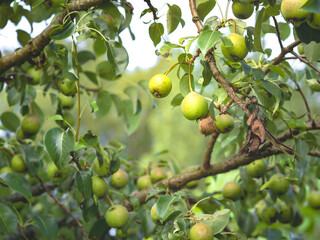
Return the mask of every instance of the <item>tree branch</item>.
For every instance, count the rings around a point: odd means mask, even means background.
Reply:
[[[31,192],[33,197],[34,196],[38,196],[45,192],[46,191],[44,187],[45,187],[49,190],[53,190],[56,186],[51,183],[45,183],[44,186],[40,185],[33,186],[29,189]],[[20,193],[16,193],[11,195],[10,195],[3,198],[0,198],[2,200],[12,202],[17,202],[21,201],[23,202],[27,202],[26,198],[21,194]]]
[[[80,228],[85,239],[88,240],[89,240],[89,238],[86,232],[84,227],[78,219],[74,216],[70,210],[57,199],[45,185],[42,180],[39,176],[36,176],[38,180],[49,196],[56,202],[58,206],[70,216]]]
[[[308,59],[303,58],[292,50],[291,52],[290,50],[291,54],[292,54],[298,59],[302,62],[309,66],[317,72],[319,73],[317,74],[320,74],[320,70],[314,65],[307,60]]]
[[[218,131],[214,131],[207,146],[204,156],[202,166],[202,168],[206,169],[206,168],[210,167],[211,155],[214,145],[219,135],[219,133]]]
[[[154,5],[152,5],[150,0],[144,0],[147,4],[153,15],[153,19],[156,20],[160,18],[157,16],[157,9],[152,6]]]
[[[30,40],[29,43],[22,48],[10,54],[0,58],[0,74],[12,67],[21,64],[29,59],[40,55],[41,51],[49,44],[51,40],[49,34],[53,29],[57,27],[57,24],[62,24],[64,18],[69,12],[85,10],[98,5],[104,2],[108,2],[110,0],[75,0],[69,8],[65,10],[53,20],[51,24],[41,33],[35,38]]]
[[[149,187],[134,194],[135,198],[139,199],[140,203],[144,203],[146,197],[149,190],[155,187],[160,183],[164,184],[170,188],[175,190],[180,189],[186,184],[191,181],[200,179],[208,176],[212,176],[231,171],[240,167],[248,164],[255,160],[283,153],[279,148],[275,148],[269,140],[258,151],[254,153],[244,154],[238,153],[230,157],[228,160],[211,165],[207,168],[200,167],[195,170],[188,172],[179,174],[172,177],[168,179],[165,179]],[[277,139],[282,142],[294,138],[292,133],[297,134],[300,132],[296,131],[291,131],[289,130],[284,133],[280,135]],[[305,131],[316,130],[320,129],[320,121],[312,123],[308,123]],[[130,209],[132,207],[130,202],[128,200],[123,204]],[[293,152],[289,152],[290,154],[294,154]]]
[[[281,52],[280,53],[269,65],[276,65],[280,64],[283,60],[286,54],[293,51],[293,48],[300,44],[302,42],[299,39],[297,40],[286,47],[282,48]],[[264,73],[266,74],[270,72],[270,70],[268,67],[262,71],[266,72]]]
[[[199,33],[202,31],[203,27],[203,25],[198,14],[196,6],[196,1],[194,0],[189,0],[189,4],[192,16],[192,20],[195,24],[198,30],[198,34]]]

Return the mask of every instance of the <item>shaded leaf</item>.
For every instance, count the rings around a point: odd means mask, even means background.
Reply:
[[[4,127],[13,132],[17,131],[16,130],[20,125],[20,120],[18,116],[15,113],[7,111],[2,113],[0,118],[2,123]]]
[[[149,35],[154,44],[154,46],[156,46],[160,43],[161,39],[161,37],[164,33],[164,28],[162,24],[161,23],[157,23],[155,22],[151,24],[149,28]]]
[[[18,220],[17,216],[13,210],[3,203],[0,203],[0,231],[6,235],[8,235],[13,233],[16,231],[18,224]]]

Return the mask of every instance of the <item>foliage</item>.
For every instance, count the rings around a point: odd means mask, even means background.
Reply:
[[[22,46],[13,53],[0,56],[0,91],[10,109],[1,112],[0,165],[0,238],[9,239],[99,239],[189,239],[189,230],[199,222],[210,228],[208,239],[316,239],[320,221],[319,204],[320,153],[319,148],[319,115],[316,102],[319,97],[320,30],[309,24],[315,14],[319,14],[316,0],[310,0],[302,7],[308,18],[285,22],[281,15],[279,0],[239,1],[254,6],[256,18],[253,27],[247,25],[249,20],[229,19],[223,13],[218,1],[204,0],[189,0],[189,6],[198,34],[190,31],[176,43],[167,41],[167,36],[184,27],[188,19],[183,19],[181,5],[167,3],[164,8],[167,12],[163,14],[149,0],[145,0],[146,8],[139,16],[149,30],[149,37],[156,49],[156,54],[165,58],[172,58],[174,63],[163,73],[158,67],[153,75],[161,76],[159,81],[152,81],[150,90],[146,81],[135,80],[129,86],[123,79],[130,75],[125,72],[130,58],[120,34],[126,29],[134,40],[131,24],[135,3],[124,1],[91,0],[75,1],[53,0],[8,0],[0,3],[0,28],[4,28],[9,20],[17,25],[24,16],[33,28],[34,23],[45,21],[52,23],[34,39],[24,30],[17,30],[17,39]],[[203,152],[203,162],[183,158],[180,164],[170,158],[170,153],[166,150],[155,153],[154,159],[143,165],[131,155],[128,146],[151,145],[152,137],[136,137],[144,131],[157,131],[157,124],[150,123],[150,111],[171,115],[174,120],[162,136],[172,138],[172,130],[181,127],[182,143],[175,143],[175,147],[183,146],[184,156],[198,156]],[[207,147],[188,143],[199,139],[193,129],[199,121],[199,134],[210,135]],[[266,48],[264,42],[272,34],[277,40],[281,50]],[[123,143],[113,132],[123,131],[130,140]],[[118,122],[117,127],[105,129],[105,118]],[[301,70],[294,68],[293,60],[302,61],[306,66]],[[301,44],[306,55],[298,55],[294,48]],[[255,174],[255,165],[245,166],[259,159],[259,174]],[[140,157],[146,153],[139,149],[133,155]],[[232,40],[231,35],[245,40],[241,43]],[[124,91],[114,91],[120,81]],[[232,185],[222,191],[222,185],[228,182]],[[196,95],[198,100],[188,100],[189,95]],[[18,156],[20,160],[12,166],[12,160]],[[221,16],[215,16],[215,9],[220,9]],[[284,42],[293,39],[293,42],[284,47]],[[79,43],[85,43],[86,49],[80,48]],[[189,162],[197,163],[197,167],[189,166]],[[137,186],[138,180],[148,179]],[[167,111],[169,104],[175,111]],[[226,12],[232,3],[228,0]],[[51,99],[49,103],[40,99]],[[167,86],[157,86],[165,82]],[[149,107],[159,104],[158,108]]]

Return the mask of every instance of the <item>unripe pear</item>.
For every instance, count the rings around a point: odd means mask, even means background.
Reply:
[[[268,206],[264,208],[261,213],[260,217],[262,221],[269,225],[275,222],[276,222],[277,218],[277,210],[272,206]]]
[[[27,74],[32,76],[32,79],[28,81],[29,84],[34,85],[38,84],[40,82],[41,72],[32,67],[33,68],[29,68],[27,71]]]
[[[242,60],[247,56],[248,52],[248,50],[245,42],[245,38],[242,36],[236,33],[232,33],[226,38],[230,39],[233,45],[232,47],[226,47],[223,42],[221,45],[221,49],[224,56],[224,57],[233,62],[238,62]]]
[[[309,198],[308,202],[310,207],[316,209],[320,209],[320,192],[318,191],[312,191],[309,196]]]
[[[21,128],[24,134],[29,135],[34,135],[39,131],[40,127],[40,120],[38,116],[34,114],[29,114],[25,116],[24,117],[21,122]]]
[[[140,190],[144,189],[152,185],[152,183],[151,179],[149,175],[146,175],[139,177],[137,181],[137,188]]]
[[[103,179],[97,176],[93,176],[92,179],[92,190],[94,194],[98,197],[102,197],[106,194],[108,190],[108,186],[107,182]]]
[[[105,218],[107,223],[109,227],[114,228],[120,228],[127,224],[127,223],[129,219],[129,214],[126,208],[121,205],[112,205],[107,211],[105,215]]]
[[[222,193],[223,197],[226,198],[230,199],[234,201],[240,199],[243,193],[241,186],[236,182],[234,181],[230,181],[232,182],[228,182],[223,186]]]
[[[111,180],[110,184],[114,187],[119,189],[122,188],[127,185],[128,181],[129,181],[129,177],[127,173],[127,172],[122,169],[119,169],[118,171],[113,174]]]
[[[75,100],[75,98],[71,96],[67,96],[61,93],[59,93],[58,98],[59,103],[62,108],[65,109],[70,109],[74,106]]]
[[[67,96],[71,96],[75,95],[75,94],[77,91],[77,87],[75,81],[73,81],[67,78],[62,79],[59,83],[59,86],[62,93]]]
[[[14,171],[21,173],[26,171],[27,169],[26,165],[23,158],[20,154],[18,154],[14,156],[11,161],[11,166]]]
[[[248,175],[253,178],[259,178],[263,176],[266,172],[267,168],[267,166],[264,161],[263,159],[259,159],[252,162],[248,165],[246,167]]]
[[[242,2],[234,1],[232,5],[232,9],[233,13],[234,14],[236,18],[241,19],[245,19],[249,18],[252,14],[254,10],[254,8],[253,4],[244,3]]]
[[[206,224],[204,223],[196,223],[195,226],[194,224],[190,230],[189,235],[190,240],[213,240],[214,238],[212,229]]]
[[[284,176],[280,174],[276,174],[272,176],[269,181],[270,181],[270,183],[268,187],[272,193],[276,194],[277,195],[282,195],[286,193],[287,193],[288,190],[290,185],[288,181],[289,180],[286,180]]]
[[[300,9],[308,0],[282,0],[280,9],[283,16],[286,21],[293,23],[299,23],[304,21],[308,18],[311,13],[309,12],[304,11]]]
[[[47,168],[48,174],[50,178],[51,178],[53,182],[61,182],[63,181],[69,176],[70,172],[69,166],[67,165],[62,169],[60,170],[58,169],[53,161],[52,161],[48,164]]]
[[[156,204],[154,204],[151,209],[150,214],[152,219],[154,223],[159,223],[161,219],[157,214],[156,208]]]
[[[109,164],[107,160],[109,160],[109,158],[110,157],[106,156],[107,157],[102,159],[102,164],[100,165],[98,158],[95,158],[93,165],[93,169],[96,174],[101,177],[103,177],[108,176],[110,172],[109,168]]]
[[[187,119],[191,120],[195,120],[206,116],[208,112],[208,106],[207,102],[204,97],[197,93],[193,91],[189,93],[188,93],[181,103],[181,109],[183,114]]]
[[[13,172],[11,168],[9,167],[5,167],[7,166],[0,168],[0,174],[5,173],[9,173],[13,174]],[[5,180],[4,182],[1,178],[0,180],[0,183],[4,184],[5,185],[6,185]]]
[[[282,223],[290,223],[292,221],[294,214],[293,209],[285,203],[283,201],[280,206],[280,211],[278,215],[278,220]]]
[[[165,170],[161,168],[156,168],[151,171],[151,177],[150,175],[152,183],[154,183],[166,178],[167,176]]]
[[[221,133],[225,133],[229,132],[234,128],[234,124],[233,119],[230,115],[226,113],[227,114],[221,114],[216,117],[215,123],[217,128]]]
[[[162,98],[165,97],[171,92],[172,86],[171,80],[165,75],[163,74],[158,74],[154,76],[153,76],[149,82],[149,87],[150,91],[154,97],[158,98]]]

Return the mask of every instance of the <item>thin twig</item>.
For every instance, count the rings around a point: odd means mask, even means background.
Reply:
[[[297,40],[286,47],[283,48],[278,56],[278,57],[275,58],[269,65],[269,66],[272,65],[276,65],[280,64],[283,60],[286,54],[293,51],[293,48],[300,44],[302,42],[299,39]],[[265,74],[266,74],[270,72],[270,69],[268,67],[263,70]]]
[[[71,216],[71,217],[76,223],[80,228],[85,239],[88,240],[89,240],[89,238],[86,232],[84,227],[78,219],[72,214],[70,210],[57,199],[46,186],[40,177],[36,175],[36,177],[42,186],[46,191],[49,196],[56,202],[59,207],[69,215]]]
[[[292,54],[298,59],[302,62],[306,64],[316,71],[316,73],[317,71],[319,75],[320,73],[320,69],[319,69],[314,65],[306,59],[302,57],[296,53],[292,50],[291,52],[290,50],[291,54]]]
[[[276,30],[277,36],[279,43],[281,49],[283,49],[283,44],[282,43],[279,27],[276,19],[273,15],[272,18],[273,18]]]
[[[204,157],[203,160],[202,167],[205,169],[210,167],[211,156],[213,149],[214,146],[217,139],[219,135],[219,132],[215,130],[211,136],[210,140],[205,151]]]
[[[29,240],[29,238],[24,234],[23,229],[24,229],[21,225],[19,228],[21,236],[22,236],[24,240]]]
[[[153,19],[156,20],[160,18],[157,16],[157,9],[152,6],[154,5],[152,5],[150,0],[144,0],[147,4],[150,10],[152,11],[153,15]]]
[[[302,91],[302,90],[297,82],[293,80],[293,81],[295,84],[297,88],[297,90],[300,94],[305,104],[307,110],[308,120],[309,122],[313,121],[310,107],[309,106],[308,102],[303,92]]]

